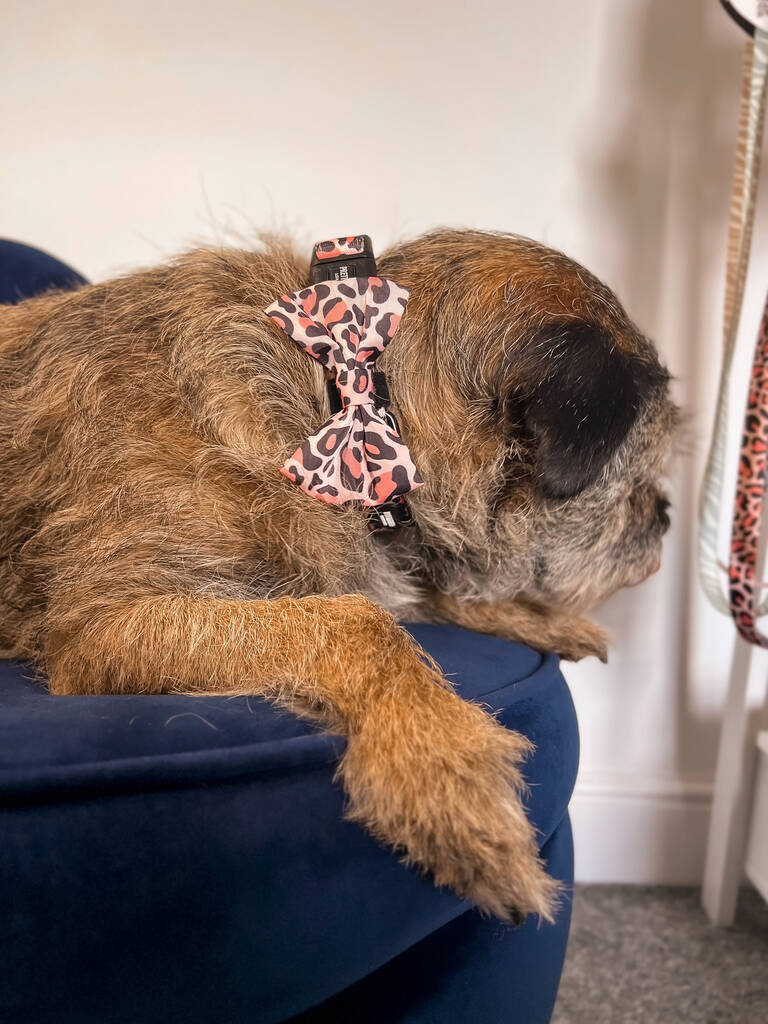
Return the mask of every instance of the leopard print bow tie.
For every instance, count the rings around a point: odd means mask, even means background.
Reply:
[[[325,281],[281,298],[265,311],[300,347],[333,373],[343,406],[297,449],[280,471],[309,494],[333,505],[353,501],[371,507],[402,497],[423,482],[394,423],[374,393],[373,364],[395,334],[407,303],[408,290],[378,277],[355,277],[342,281]]]

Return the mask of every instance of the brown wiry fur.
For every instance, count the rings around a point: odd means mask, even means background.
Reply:
[[[663,387],[647,399],[628,435],[583,494],[566,501],[545,501],[536,491],[536,439],[504,422],[504,396],[524,389],[530,362],[541,359],[521,342],[554,321],[596,324],[628,355],[656,366],[656,357],[607,289],[567,258],[521,238],[468,232],[441,232],[405,244],[381,258],[379,270],[412,290],[400,331],[383,358],[400,427],[426,483],[411,499],[416,526],[385,542],[370,535],[359,510],[329,506],[308,497],[277,472],[284,459],[329,416],[323,371],[262,313],[276,297],[306,285],[306,267],[278,244],[264,251],[198,250],[157,269],[0,309],[0,448],[4,484],[0,499],[0,644],[5,655],[33,660],[46,673],[53,693],[156,692],[257,694],[315,718],[350,737],[339,771],[349,799],[349,814],[418,867],[502,919],[534,911],[551,919],[558,886],[546,874],[521,803],[521,763],[531,745],[476,706],[458,699],[434,665],[396,623],[396,617],[453,622],[573,656],[604,655],[605,636],[577,614],[618,586],[643,579],[657,558],[661,531],[654,523],[658,478],[675,412]]]

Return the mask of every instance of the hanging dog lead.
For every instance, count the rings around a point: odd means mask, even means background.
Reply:
[[[715,421],[700,499],[700,524],[698,544],[699,575],[705,593],[715,608],[727,615],[731,609],[722,587],[718,548],[724,477],[725,449],[728,421],[728,396],[731,369],[743,297],[751,241],[763,130],[768,62],[768,13],[764,0],[758,3],[741,1],[730,3],[722,1],[723,5],[739,24],[752,35],[745,48],[738,139],[729,216],[727,270],[723,318],[723,358],[719,386]],[[757,615],[768,612],[767,602],[758,610]]]
[[[767,298],[753,361],[737,478],[729,570],[731,611],[739,632],[748,642],[768,647],[768,640],[757,628],[755,620],[761,612],[755,609],[754,595],[757,557],[768,464],[768,302]]]

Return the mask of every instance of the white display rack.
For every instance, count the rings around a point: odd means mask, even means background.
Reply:
[[[737,635],[735,642],[729,686],[720,741],[703,883],[702,902],[711,923],[720,926],[730,926],[734,919],[739,887],[745,874],[768,901],[768,732],[758,732],[757,723],[763,715],[768,689],[768,650],[750,645]],[[765,557],[764,547],[759,560],[761,572]]]
[[[748,877],[764,898],[768,901],[768,730],[758,734],[757,744],[758,758],[755,785],[747,844],[746,863],[746,872]]]

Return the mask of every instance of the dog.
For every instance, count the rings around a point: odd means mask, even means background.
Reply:
[[[531,240],[503,233],[441,230],[396,246],[379,259],[379,274],[411,290],[398,335],[381,357],[398,423],[425,483],[409,497],[413,526],[372,535],[360,507],[328,505],[305,494],[278,471],[286,459],[330,414],[325,374],[263,311],[277,296],[304,288],[308,269],[287,243],[273,240],[257,251],[198,249],[158,268],[0,308],[0,450],[4,483],[0,496],[0,645],[4,656],[31,660],[44,672],[53,694],[152,693],[259,695],[349,737],[338,771],[348,799],[348,815],[422,871],[504,921],[535,913],[552,920],[559,886],[546,872],[520,798],[529,741],[454,693],[437,666],[397,623],[403,619],[450,623],[516,640],[570,659],[606,654],[606,635],[582,615],[621,586],[640,582],[658,567],[668,503],[659,485],[677,417],[666,373],[652,344],[634,326],[611,291],[571,259]]]

